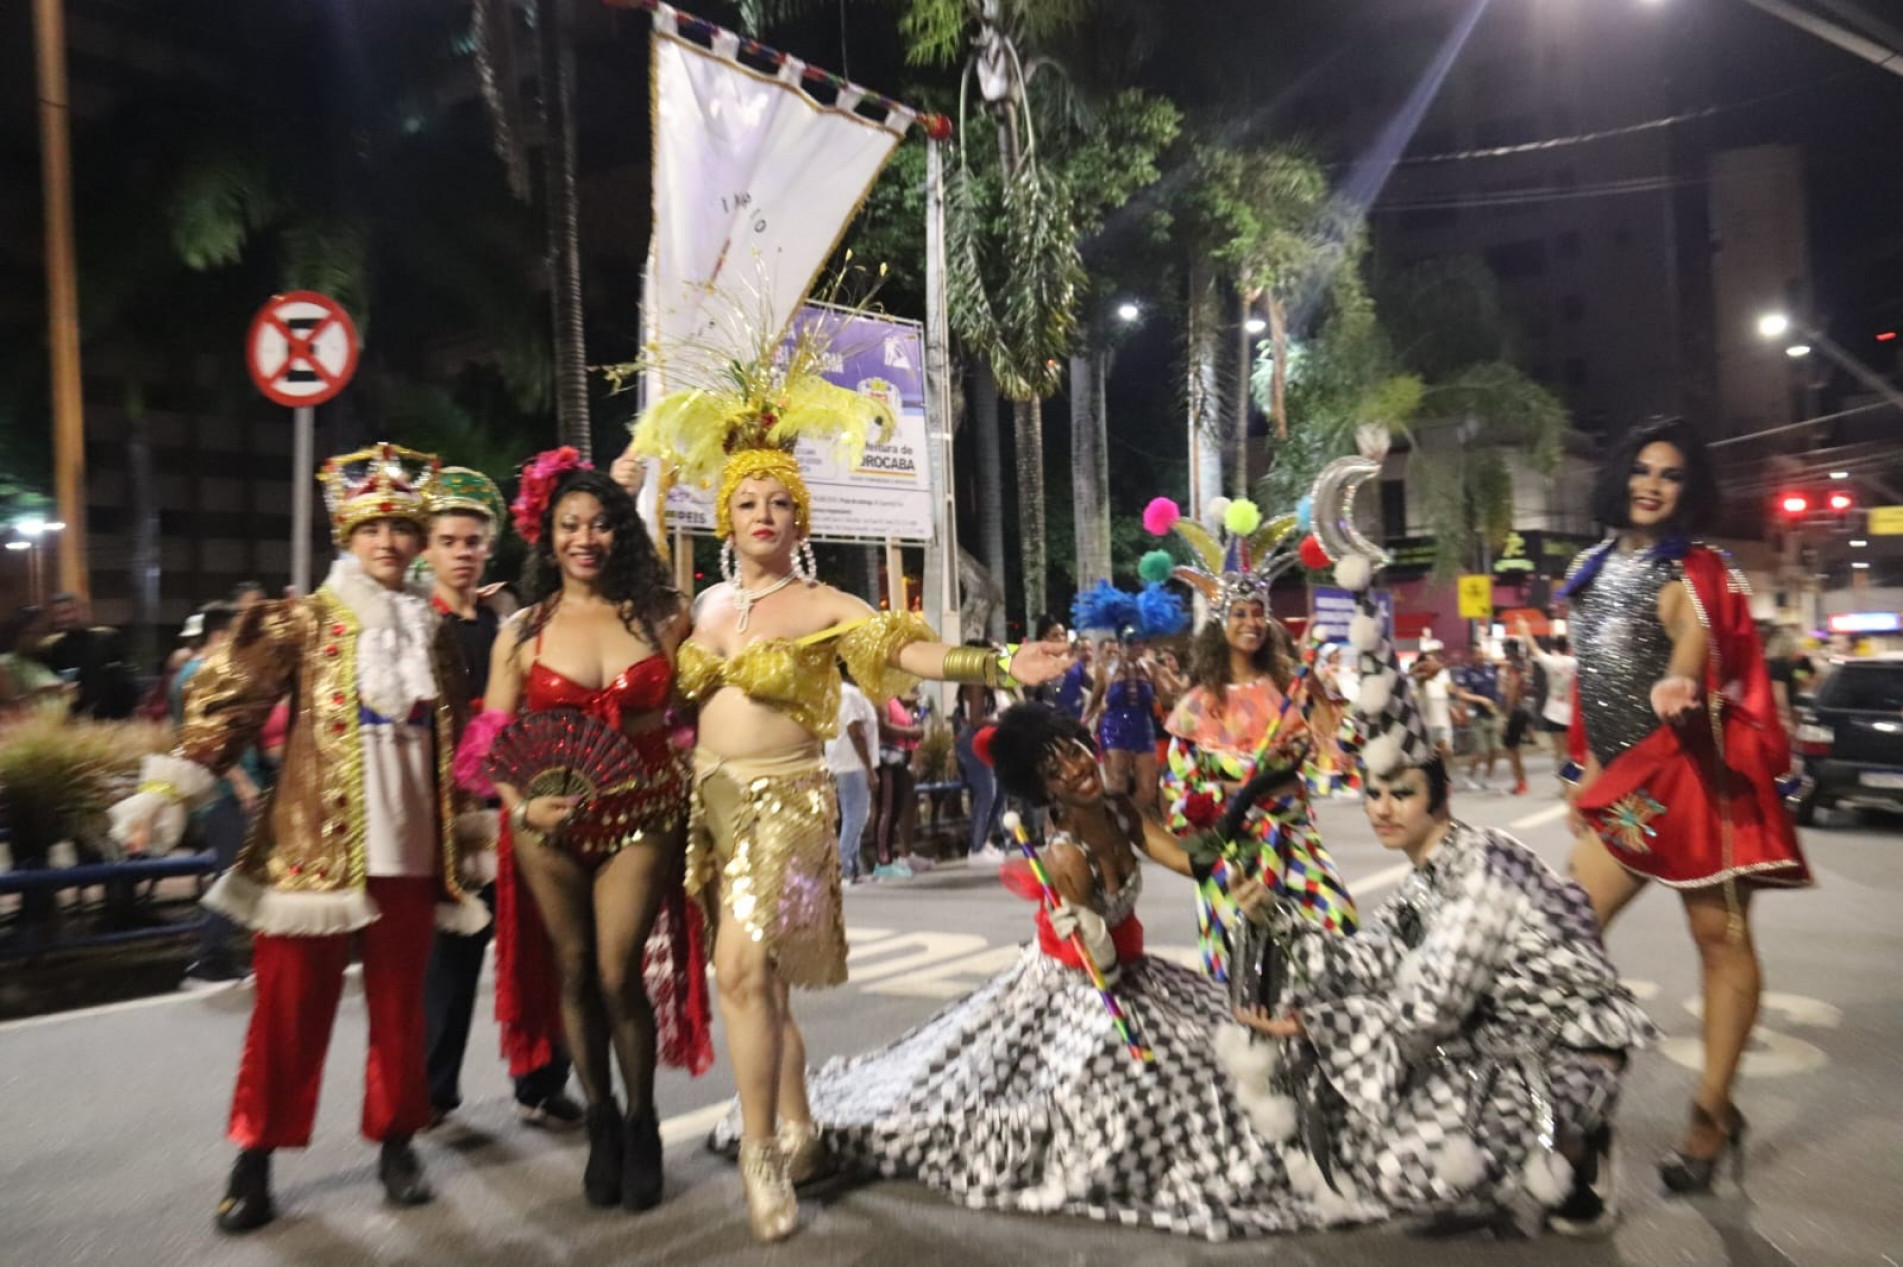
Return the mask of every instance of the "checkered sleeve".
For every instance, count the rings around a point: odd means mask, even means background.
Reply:
[[[1225,806],[1226,794],[1221,782],[1206,771],[1203,755],[1196,744],[1183,738],[1172,736],[1161,774],[1160,797],[1166,825],[1173,834],[1182,837],[1192,834],[1198,829],[1187,819],[1184,810],[1190,796],[1201,792],[1212,797],[1218,812]]]
[[[1485,864],[1483,856],[1462,876],[1457,889],[1434,911],[1418,945],[1409,950],[1395,937],[1362,936],[1332,939],[1325,954],[1302,962],[1317,986],[1325,986],[1334,975],[1335,988],[1311,989],[1296,1005],[1323,1074],[1355,1111],[1373,1117],[1383,1117],[1398,1100],[1410,1067],[1430,1057],[1439,1043],[1457,1034],[1488,991],[1523,899],[1519,890]],[[1365,940],[1370,945],[1354,954],[1341,953]],[[1392,970],[1384,979],[1377,974],[1389,959]]]

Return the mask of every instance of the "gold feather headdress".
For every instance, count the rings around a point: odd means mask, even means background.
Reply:
[[[834,335],[852,313],[840,312],[802,325],[789,347],[781,347],[777,330],[757,334],[750,359],[727,359],[712,382],[669,393],[646,408],[633,427],[634,452],[663,460],[683,479],[705,488],[720,481],[714,513],[719,536],[731,536],[730,501],[738,484],[748,478],[774,478],[785,484],[796,506],[796,531],[802,539],[810,534],[810,499],[792,450],[800,438],[830,444],[838,462],[856,466],[870,437],[884,441],[896,424],[892,411],[884,402],[826,381],[819,374],[831,354]]]

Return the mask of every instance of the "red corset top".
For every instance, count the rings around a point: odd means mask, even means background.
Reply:
[[[665,655],[656,654],[627,666],[612,682],[599,689],[586,688],[537,661],[530,666],[525,685],[524,704],[528,710],[574,709],[621,731],[623,714],[634,715],[661,710],[668,700],[673,680],[673,666]]]

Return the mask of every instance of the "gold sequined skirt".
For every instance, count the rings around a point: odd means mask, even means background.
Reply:
[[[847,979],[836,827],[836,796],[833,781],[818,748],[763,758],[726,759],[696,751],[687,859],[686,890],[706,907],[710,920],[735,919],[764,948],[782,978],[795,987],[837,986]]]

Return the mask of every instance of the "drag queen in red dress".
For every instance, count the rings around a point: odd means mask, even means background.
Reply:
[[[639,785],[589,799],[538,795],[498,782],[506,812],[498,879],[498,1017],[511,1067],[547,1060],[555,1000],[585,1096],[590,1150],[582,1186],[591,1204],[645,1210],[662,1199],[662,1151],[653,1099],[656,1056],[699,1074],[712,1062],[699,914],[688,908],[680,883],[687,805],[687,767],[666,720],[674,682],[674,653],[689,627],[686,602],[673,587],[627,492],[565,449],[540,456],[525,467],[514,522],[531,547],[526,582],[528,604],[496,639],[487,705],[458,759],[459,775],[471,780],[488,745],[519,711],[573,710],[624,735],[643,773]],[[628,1098],[625,1119],[616,1102],[608,1057],[611,1048]],[[522,903],[517,878],[534,900]]]
[[[1750,928],[1750,897],[1762,885],[1807,886],[1812,881],[1777,784],[1790,770],[1790,752],[1775,706],[1743,579],[1720,553],[1689,538],[1717,508],[1718,493],[1704,446],[1687,423],[1672,421],[1635,429],[1601,472],[1594,496],[1594,515],[1616,534],[1574,561],[1565,590],[1579,667],[1570,744],[1579,775],[1569,794],[1579,832],[1572,867],[1604,927],[1652,879],[1679,891],[1702,963],[1705,1068],[1684,1140],[1659,1166],[1667,1188],[1680,1193],[1708,1190],[1717,1164],[1741,1147],[1746,1123],[1729,1098],[1741,1054],[1756,1019],[1762,979]]]

